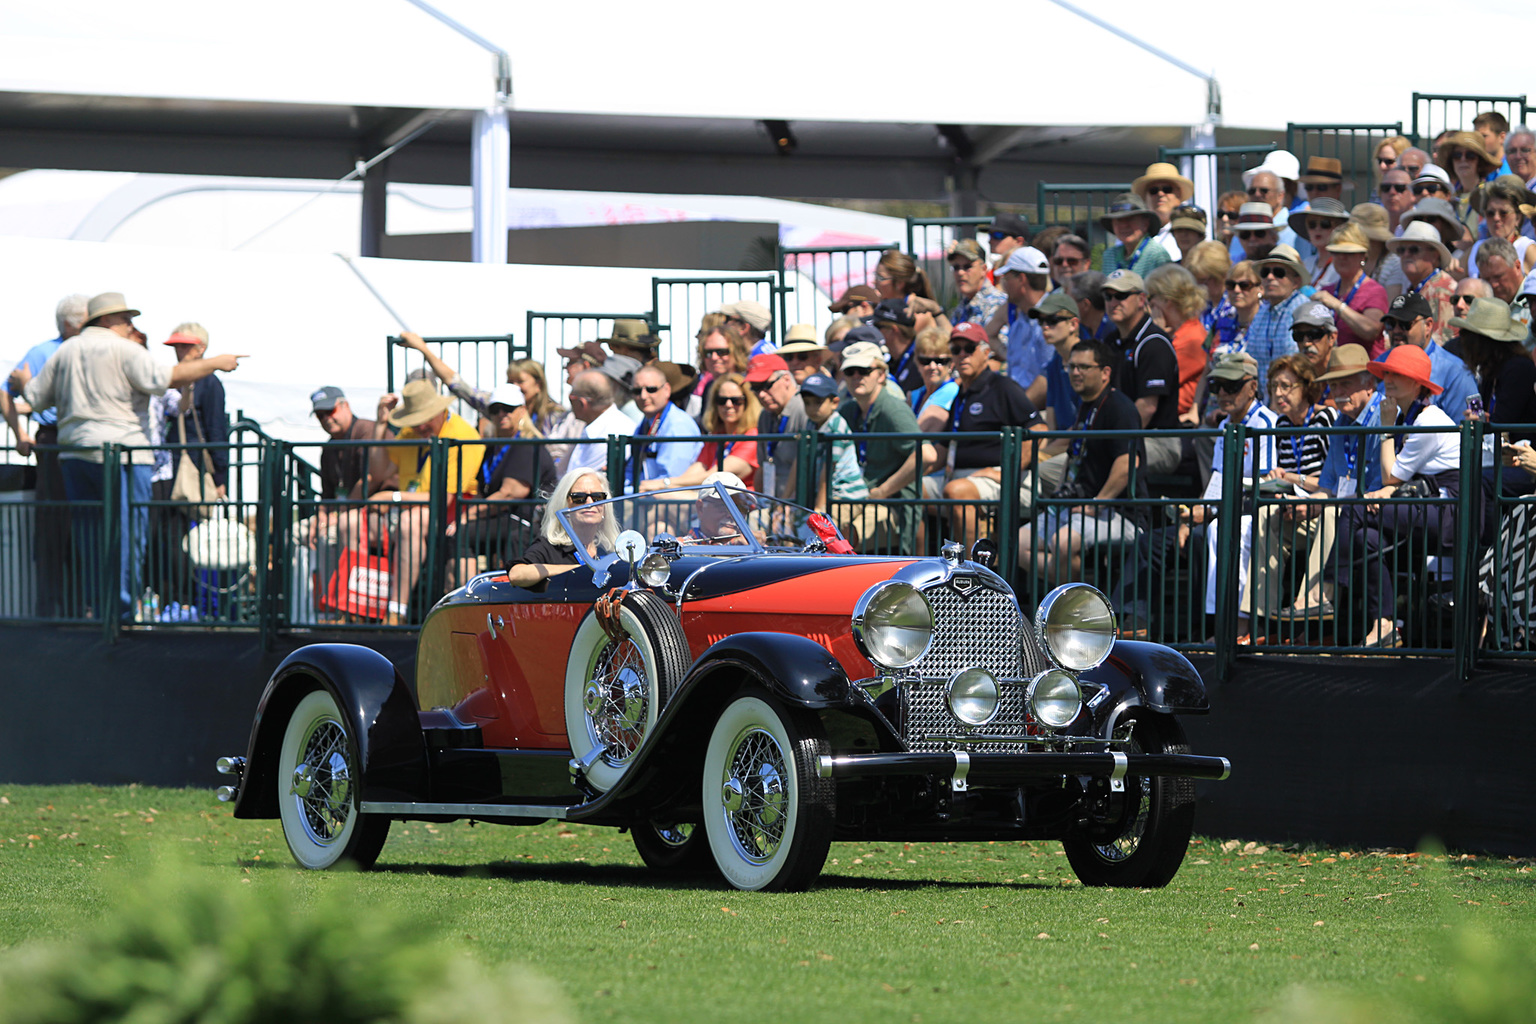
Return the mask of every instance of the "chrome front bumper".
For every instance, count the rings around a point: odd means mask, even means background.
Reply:
[[[946,775],[956,791],[963,791],[971,785],[1010,786],[1045,777],[1091,776],[1108,778],[1116,789],[1127,775],[1143,777],[1164,776],[1222,781],[1230,775],[1230,762],[1226,757],[1182,754],[1126,754],[1115,751],[1099,752],[968,753],[960,751],[947,751],[818,756],[816,766],[820,776],[837,780],[886,776]]]

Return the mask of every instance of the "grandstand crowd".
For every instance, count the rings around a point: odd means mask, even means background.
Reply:
[[[1110,593],[1127,635],[1168,638],[1166,580],[1186,580],[1194,609],[1183,620],[1186,640],[1209,635],[1222,573],[1236,574],[1240,641],[1277,643],[1353,612],[1338,641],[1385,648],[1405,643],[1405,580],[1456,554],[1457,515],[1476,509],[1484,600],[1504,609],[1492,632],[1522,643],[1529,607],[1523,568],[1532,538],[1525,501],[1536,501],[1536,373],[1529,323],[1536,282],[1536,137],[1491,112],[1419,149],[1399,135],[1379,143],[1367,196],[1337,159],[1272,151],[1209,211],[1191,203],[1195,184],[1170,163],[1152,163],[1098,220],[1112,243],[1098,247],[1067,226],[1038,227],[1011,213],[947,244],[941,283],[913,256],[893,248],[831,304],[832,326],[775,325],[772,310],[750,299],[723,304],[696,324],[692,362],[661,359],[662,341],[646,320],[615,320],[610,335],[558,350],[561,366],[520,359],[494,385],[462,379],[420,335],[401,334],[424,366],[372,409],[353,409],[342,389],[316,381],[311,411],[332,441],[319,456],[313,497],[295,531],[323,620],[419,622],[423,578],[451,588],[481,570],[510,568],[515,583],[536,587],[575,562],[574,541],[546,513],[628,493],[695,487],[720,480],[826,511],[859,552],[932,553],[943,540],[996,539],[1001,504],[1017,502],[1017,576],[1052,583],[1086,578]],[[207,354],[208,331],[192,322],[173,331],[174,368],[155,360],[122,294],[61,301],[57,337],[34,348],[10,374],[0,400],[20,455],[35,457],[37,501],[66,503],[71,515],[38,515],[34,531],[38,618],[112,615],[69,592],[86,550],[97,551],[110,489],[122,500],[118,616],[144,622],[148,603],[195,602],[196,565],[176,565],[184,536],[228,493],[228,428],[217,371],[235,371],[237,356]],[[1490,424],[1480,472],[1467,473],[1459,424],[1472,418]],[[388,577],[387,594],[348,596],[345,571],[368,563]],[[132,448],[116,488],[104,485],[103,443]],[[810,494],[798,466],[804,434],[818,435]],[[620,478],[611,477],[611,437],[628,440]],[[447,515],[430,513],[434,492],[452,496]],[[1223,501],[1237,472],[1247,498]],[[553,375],[564,374],[567,404],[556,403]],[[1004,443],[1009,427],[1028,432],[1017,447]]]

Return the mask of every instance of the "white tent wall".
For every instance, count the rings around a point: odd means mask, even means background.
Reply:
[[[9,371],[31,345],[54,336],[54,306],[64,294],[121,291],[143,314],[138,320],[157,359],[171,362],[171,350],[160,345],[176,324],[192,319],[209,328],[212,351],[250,354],[238,371],[223,376],[230,413],[242,409],[274,436],[295,441],[323,440],[307,397],[318,385],[337,385],[345,391],[359,415],[371,416],[386,382],[384,339],[400,329],[342,260],[335,256],[216,252],[127,245],[0,237],[0,302],[6,310],[6,328],[0,335],[0,366]],[[525,335],[528,311],[587,312],[644,312],[650,310],[652,276],[718,278],[718,272],[681,275],[675,270],[510,265],[359,259],[355,263],[413,329],[427,336]],[[675,323],[666,357],[692,362],[693,325]],[[559,356],[536,348],[533,355],[547,362],[552,387],[564,388]],[[823,311],[829,299],[801,277],[795,285],[814,294],[805,303]]]

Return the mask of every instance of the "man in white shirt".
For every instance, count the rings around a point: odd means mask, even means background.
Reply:
[[[634,432],[636,425],[613,405],[613,385],[609,377],[597,370],[589,370],[578,375],[572,385],[570,400],[573,413],[585,425],[565,464],[557,467],[561,475],[576,469],[606,471],[608,463],[606,440],[614,435],[628,439]]]
[[[57,407],[59,445],[78,449],[59,453],[66,498],[78,506],[71,508],[75,556],[88,587],[100,578],[99,559],[102,546],[104,480],[103,445],[123,445],[132,449],[123,454],[118,499],[122,535],[112,540],[113,556],[120,562],[120,588],[117,613],[126,619],[132,616],[132,603],[138,595],[147,530],[154,452],[143,429],[152,397],[193,382],[218,370],[233,371],[242,357],[230,354],[187,360],[170,365],[156,363],[142,344],[129,339],[136,334],[133,320],[140,312],[128,307],[122,293],[102,293],[88,301],[86,325],[79,335],[58,351],[25,387],[25,398],[33,408]],[[88,596],[86,606],[100,617],[107,612]]]

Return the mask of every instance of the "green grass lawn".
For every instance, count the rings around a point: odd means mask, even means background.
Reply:
[[[304,873],[294,867],[275,821],[237,821],[205,791],[126,788],[0,786],[0,949],[68,936],[110,910],[118,887],[143,876],[156,857],[176,855],[186,871],[240,886],[294,885],[302,898],[341,891],[363,908],[383,905],[426,922],[488,964],[524,963],[555,981],[581,1021],[1056,1021],[1441,1020],[1440,1001],[1466,981],[1452,972],[1454,937],[1483,934],[1505,951],[1536,950],[1531,862],[1496,858],[1273,847],[1201,837],[1169,888],[1149,891],[1089,889],[1079,885],[1057,843],[835,844],[820,883],[809,893],[767,895],[735,892],[716,882],[662,878],[644,869],[626,833],[592,828],[395,824],[375,873]],[[1385,1009],[1344,1016],[1334,999],[1357,999]]]

